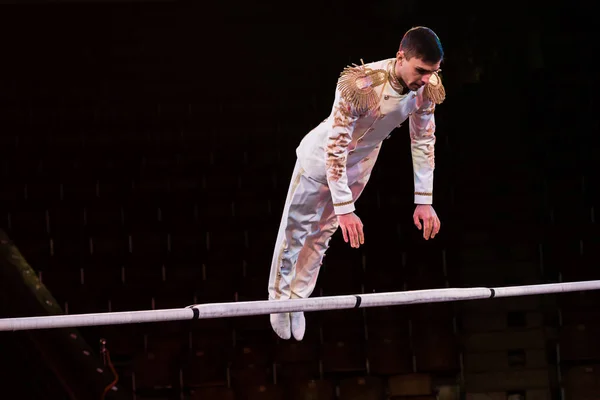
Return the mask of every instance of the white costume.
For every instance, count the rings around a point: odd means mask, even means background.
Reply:
[[[417,91],[401,94],[395,90],[400,84],[394,73],[395,59],[389,59],[364,65],[348,67],[342,73],[337,86],[334,102],[330,116],[305,136],[297,149],[297,159],[284,208],[273,256],[268,287],[269,300],[305,298],[311,295],[316,283],[320,267],[331,237],[338,227],[337,216],[355,211],[354,205],[368,182],[383,142],[393,130],[409,119],[415,190],[414,200],[416,204],[432,204],[434,161],[435,127],[434,108],[443,101],[444,89],[437,74],[432,75],[429,83]],[[285,314],[273,314],[270,319],[274,329],[283,339],[289,338],[289,316]],[[304,316],[296,312],[296,319],[292,315],[291,328],[295,338],[300,340],[304,332]]]

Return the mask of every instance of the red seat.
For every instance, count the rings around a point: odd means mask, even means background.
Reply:
[[[365,339],[365,324],[362,312],[358,310],[329,310],[321,313],[320,318],[322,326],[324,341],[332,341],[334,342],[347,339],[353,341]]]
[[[359,339],[351,340],[326,341],[322,346],[322,354],[323,368],[325,372],[349,372],[366,371],[366,354],[363,341]]]
[[[410,341],[408,337],[404,338],[402,337],[398,338],[392,336],[387,338],[379,338],[369,339],[366,346],[367,357],[369,365],[369,369],[372,374],[379,375],[392,375],[413,372],[413,356]]]
[[[559,339],[560,359],[567,362],[594,360],[600,358],[600,345],[597,339],[600,334],[600,328],[597,324],[591,325],[579,324],[577,325],[570,325],[561,327],[559,334]]]
[[[138,332],[144,332],[146,339],[146,351],[157,354],[168,354],[177,359],[182,359],[190,351],[190,335],[185,329],[185,324],[180,321],[165,321],[167,322],[140,324],[137,328]]]
[[[238,388],[237,392],[237,398],[243,400],[282,400],[285,398],[284,393],[284,387],[280,385],[268,384],[262,385],[253,385],[246,387]]]
[[[233,342],[234,336],[228,319],[220,318],[213,319],[206,319],[192,320],[190,324],[191,338],[191,345],[192,351],[198,350],[203,351],[208,348],[221,348],[225,354],[231,355],[233,351]]]
[[[336,398],[334,385],[331,381],[316,379],[314,380],[307,380],[296,382],[290,386],[289,395],[291,400],[304,400],[308,399],[315,400],[333,400]]]
[[[416,336],[413,341],[413,345],[416,362],[417,371],[426,372],[450,372],[460,370],[458,339],[451,333],[446,333],[442,332],[435,334],[429,334],[425,336]]]
[[[147,392],[167,389],[172,390],[178,387],[179,379],[179,372],[176,366],[177,364],[173,355],[168,353],[157,353],[145,352],[135,356],[133,363],[133,374],[136,391]]]
[[[230,369],[230,373],[232,385],[236,388],[245,388],[251,386],[266,385],[271,382],[271,378],[272,374],[271,367],[267,367],[259,365],[249,365],[243,368],[237,367],[233,367]]]
[[[373,376],[366,376],[364,377],[348,378],[341,380],[339,387],[340,391],[339,396],[339,400],[351,400],[374,399],[380,399],[384,397],[385,391],[384,381],[381,378]]]
[[[303,340],[299,342],[293,341],[280,341],[275,349],[275,359],[278,363],[283,364],[303,362],[317,362],[319,359],[319,348],[317,343]]]
[[[195,388],[191,390],[190,395],[190,400],[205,400],[209,399],[230,400],[236,400],[235,393],[232,389],[222,386],[216,386],[214,387],[209,387]]]
[[[218,386],[227,384],[227,373],[228,355],[226,351],[223,347],[207,347],[203,349],[196,349],[190,352],[188,356],[186,357],[182,366],[182,377],[184,386],[194,388],[210,386]]]
[[[278,383],[282,383],[289,386],[302,385],[309,381],[320,379],[321,375],[320,361],[302,361],[298,362],[288,362],[277,365],[276,374]],[[314,390],[310,391],[307,392],[314,392]]]
[[[274,332],[271,329],[268,316],[262,315],[257,315],[255,316],[245,316],[233,318],[232,322],[232,326],[235,332],[236,340],[242,343],[265,344],[271,343],[275,338]]]

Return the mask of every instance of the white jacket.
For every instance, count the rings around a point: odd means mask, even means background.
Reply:
[[[437,104],[426,95],[425,86],[416,91],[401,95],[392,88],[389,81],[389,72],[393,65],[394,59],[387,59],[360,66],[350,67],[344,71],[359,76],[367,76],[356,85],[352,80],[350,89],[343,81],[344,72],[337,86],[331,115],[303,138],[296,151],[301,167],[311,178],[328,185],[331,193],[336,215],[355,211],[353,196],[348,185],[358,177],[372,169],[378,156],[382,141],[390,135],[391,131],[409,119],[414,178],[414,203],[419,204],[433,204],[433,190],[435,129],[434,111]],[[431,79],[437,78],[438,87],[442,87],[438,75]],[[360,97],[362,92],[369,95]]]

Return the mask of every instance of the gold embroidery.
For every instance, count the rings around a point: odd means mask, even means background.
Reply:
[[[333,181],[337,181],[342,177],[345,170],[346,158],[343,154],[343,150],[346,146],[339,144],[345,139],[338,136],[339,137],[335,140],[328,146],[329,150],[327,153],[327,175],[329,180]]]
[[[416,111],[416,113],[422,115],[422,114],[426,114],[429,115],[434,113],[436,107],[435,103],[433,103],[427,108],[423,110],[420,109]]]
[[[428,196],[432,196],[432,193],[424,192],[415,192],[415,195]]]
[[[428,144],[427,147],[428,154],[427,155],[428,161],[431,168],[434,169],[435,167],[435,158],[434,145],[432,144]]]
[[[339,115],[343,113],[337,111],[334,117],[334,122],[332,126],[334,129],[335,127],[348,128],[351,124],[352,122],[347,116],[343,115]]]
[[[434,136],[436,127],[433,119],[430,119],[425,128],[425,132],[423,136],[425,137],[429,137]]]
[[[390,85],[398,94],[403,95],[405,88],[402,83],[400,79],[396,76],[395,71],[396,61],[395,61],[391,63],[390,62],[391,66],[388,72]]]
[[[441,104],[445,99],[446,94],[444,86],[443,86],[441,78],[437,72],[432,74],[432,75],[428,83],[424,89],[424,97],[432,101],[437,104]]]
[[[351,141],[351,135],[347,132],[353,123],[354,119],[348,111],[350,107],[343,97],[335,108],[333,117],[334,119],[333,128],[339,127],[343,129],[335,136],[330,136],[327,145],[327,158],[326,163],[328,180],[337,181],[342,178],[346,168],[346,159],[345,152]]]
[[[335,107],[335,111],[340,113],[341,114],[345,117],[349,118],[353,118],[352,112],[351,110],[351,106],[342,98],[339,103],[339,105]]]
[[[344,206],[345,205],[352,204],[353,202],[353,200],[350,201],[349,201],[338,203],[333,203],[334,207]]]
[[[338,86],[342,97],[355,108],[358,114],[363,114],[376,108],[379,102],[379,97],[375,92],[374,88],[383,84],[387,81],[388,75],[386,71],[381,69],[374,70],[364,66],[364,61],[362,66],[355,65],[346,67],[342,72],[338,82]]]

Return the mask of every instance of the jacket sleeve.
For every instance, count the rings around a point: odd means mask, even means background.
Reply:
[[[429,100],[422,100],[422,93],[418,99],[418,109],[410,115],[409,129],[410,131],[412,157],[414,177],[414,200],[415,204],[433,204],[433,187],[435,163],[435,144],[436,140],[435,131],[436,129],[434,112],[436,104]]]
[[[346,165],[348,156],[348,147],[352,140],[352,136],[355,125],[358,118],[358,114],[348,101],[344,99],[339,90],[337,89],[332,112],[328,120],[329,126],[327,140],[325,147],[326,167],[327,182],[331,193],[335,214],[339,215],[353,212],[355,209],[353,196],[348,184],[347,171]]]

